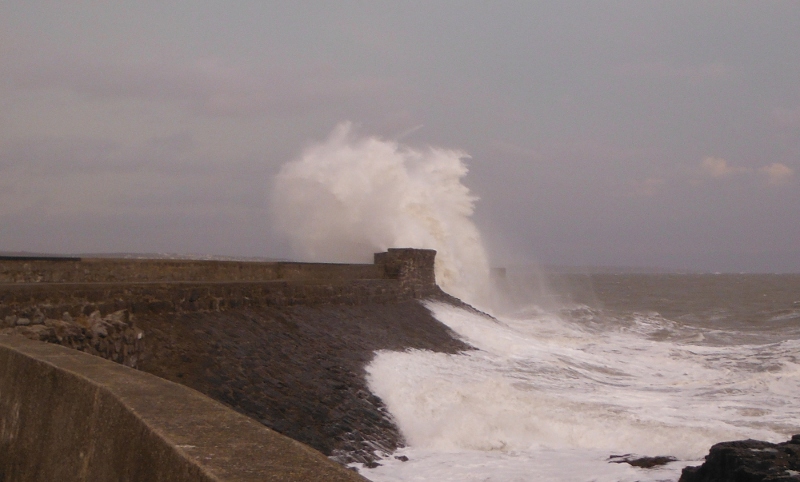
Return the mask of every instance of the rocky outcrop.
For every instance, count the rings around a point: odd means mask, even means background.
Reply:
[[[61,319],[47,318],[38,307],[25,309],[19,314],[5,316],[0,325],[0,334],[17,334],[33,340],[55,343],[94,355],[137,369],[144,350],[144,333],[135,323],[134,319],[127,310],[121,310],[103,316],[96,310],[89,314],[73,318],[69,312],[64,312]]]
[[[623,455],[613,455],[609,457],[609,463],[626,463],[634,467],[636,467],[648,469],[665,465],[677,461],[677,458],[670,456],[656,456],[652,457],[648,456],[639,456],[631,454],[627,454]]]
[[[684,468],[679,482],[795,482],[800,481],[800,435],[794,435],[790,441],[777,444],[753,440],[736,441],[719,443],[711,447],[704,463],[700,466]]]

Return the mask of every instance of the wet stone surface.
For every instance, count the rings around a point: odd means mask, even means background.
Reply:
[[[319,305],[154,315],[137,320],[147,335],[147,347],[140,368],[158,376],[192,387],[279,432],[313,447],[342,463],[357,462],[371,465],[379,458],[376,454],[387,455],[403,444],[402,438],[381,400],[369,392],[365,377],[365,367],[372,359],[376,350],[427,349],[451,354],[471,348],[454,338],[450,330],[436,320],[420,302],[412,300],[400,303],[351,305]]]

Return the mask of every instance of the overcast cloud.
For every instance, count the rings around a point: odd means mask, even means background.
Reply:
[[[535,261],[544,264],[653,266],[718,271],[800,271],[800,2],[560,2],[259,2],[0,2],[0,251],[77,252],[162,252],[284,257],[291,251],[272,229],[267,203],[271,182],[283,164],[298,157],[309,143],[324,140],[340,121],[353,121],[364,134],[466,151],[471,157],[465,182],[480,199],[475,216],[496,264]]]

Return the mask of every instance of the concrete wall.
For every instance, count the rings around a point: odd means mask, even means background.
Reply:
[[[27,340],[21,337],[0,335],[0,481],[154,481],[364,481],[358,474],[341,467],[307,446],[276,433],[189,388],[65,347]]]

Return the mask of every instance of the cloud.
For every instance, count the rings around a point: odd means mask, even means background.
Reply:
[[[788,109],[784,107],[779,107],[772,110],[771,117],[774,123],[783,128],[795,128],[800,127],[800,109]]]
[[[176,134],[154,137],[138,143],[129,142],[125,143],[97,137],[63,138],[46,136],[16,139],[0,143],[0,173],[12,171],[25,172],[31,176],[56,178],[81,172],[121,174],[138,171],[157,172],[161,173],[180,172],[190,164],[194,170],[200,168],[190,155],[195,144],[193,136],[185,131]]]
[[[632,188],[629,194],[632,197],[650,197],[658,193],[667,182],[661,178],[650,177],[642,180],[635,180],[631,182]]]
[[[393,90],[391,82],[381,77],[343,75],[328,65],[311,65],[300,68],[277,65],[270,65],[254,68],[242,63],[232,63],[216,57],[201,57],[188,60],[175,60],[166,56],[145,61],[111,61],[89,58],[76,55],[55,58],[14,55],[0,60],[0,69],[8,85],[17,90],[65,89],[91,98],[106,99],[141,99],[162,102],[176,102],[197,113],[212,116],[246,116],[277,114],[294,114],[338,102],[351,102]]]
[[[622,65],[617,71],[622,75],[628,77],[652,77],[676,80],[682,80],[692,83],[696,83],[723,78],[729,74],[730,70],[726,65],[720,62],[715,62],[698,65],[677,65],[661,61],[655,61],[651,62],[631,63]]]
[[[741,173],[745,173],[751,171],[749,168],[731,166],[725,159],[716,157],[705,157],[701,163],[701,170],[707,175],[713,178],[722,178]]]
[[[794,170],[790,167],[781,163],[773,163],[757,169],[731,165],[725,159],[717,157],[705,157],[699,166],[704,176],[719,179],[727,178],[736,175],[742,175],[750,177],[759,174],[766,176],[767,180],[770,185],[781,185],[786,184],[794,177]],[[695,180],[694,183],[700,182]]]
[[[763,167],[758,171],[767,176],[769,183],[773,185],[780,185],[788,183],[795,173],[791,168],[781,163],[774,163]]]
[[[532,160],[541,160],[543,155],[534,149],[520,146],[506,141],[499,140],[492,143],[491,146],[495,151],[504,156],[509,156],[517,158]]]

